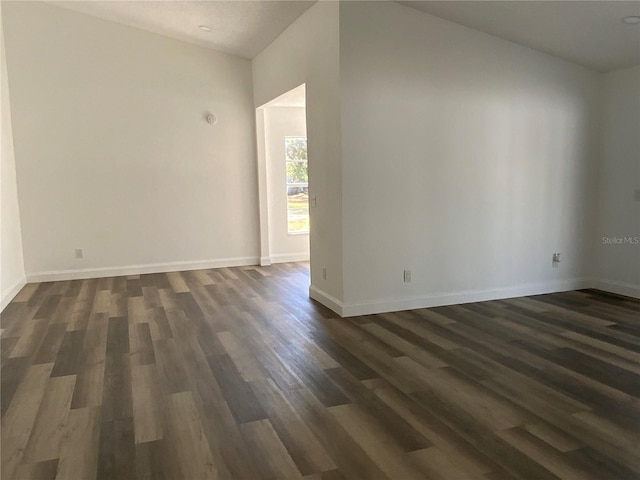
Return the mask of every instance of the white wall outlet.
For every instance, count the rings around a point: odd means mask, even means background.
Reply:
[[[552,265],[555,269],[556,268],[559,266],[560,260],[560,253],[553,253],[552,258]]]
[[[323,280],[326,280],[327,278],[327,271],[326,267],[323,267],[322,270],[322,276]]]
[[[76,249],[75,250],[75,258],[80,259],[84,258],[84,252],[82,248],[78,248]]]
[[[403,277],[404,282],[406,283],[410,283],[411,281],[411,270],[404,270]]]

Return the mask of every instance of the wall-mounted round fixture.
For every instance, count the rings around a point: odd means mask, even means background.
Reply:
[[[199,25],[198,29],[199,28],[204,31],[207,32],[213,31],[212,30],[212,28],[206,25]]]
[[[207,114],[206,116],[206,120],[209,124],[213,125],[217,123],[217,118],[215,115],[211,114]]]
[[[640,16],[633,15],[631,16],[627,16],[622,18],[621,21],[626,24],[640,24]]]

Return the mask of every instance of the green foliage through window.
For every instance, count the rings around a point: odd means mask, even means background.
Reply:
[[[307,145],[307,137],[285,137],[285,146],[286,168],[288,228],[288,233],[309,233],[308,172]]]
[[[288,161],[297,161],[295,160],[307,161],[307,141],[306,137],[285,137],[286,159]]]

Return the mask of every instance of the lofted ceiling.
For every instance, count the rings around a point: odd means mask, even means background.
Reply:
[[[598,71],[604,72],[640,64],[640,24],[631,25],[622,23],[621,19],[626,16],[640,16],[640,1],[519,1],[403,1],[399,3],[433,15],[570,61]]]
[[[515,0],[511,1],[450,1],[400,1],[399,3],[436,16],[570,61],[601,72],[640,64],[640,24],[628,25],[621,22],[621,17],[640,14],[640,1],[594,0],[550,1]],[[269,44],[297,18],[315,2],[302,0],[286,1],[267,0],[257,1],[231,0],[170,1],[160,0],[46,0],[50,4],[208,47],[247,58],[252,58]],[[211,31],[200,30],[199,25],[209,26]]]
[[[48,4],[83,13],[107,20],[149,31],[247,58],[252,58],[267,46],[299,16],[316,1],[219,1],[203,0],[199,1],[113,0],[84,0],[66,1],[48,0]],[[199,28],[200,24],[210,27],[211,31],[204,31]]]

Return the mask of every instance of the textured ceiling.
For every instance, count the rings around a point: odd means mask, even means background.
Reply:
[[[298,17],[312,5],[314,1],[162,1],[149,0],[126,1],[78,0],[74,1],[48,1],[47,3],[107,20],[134,27],[248,58],[252,58],[268,45]],[[199,29],[199,24],[211,27],[210,33]]]
[[[537,50],[554,55],[602,72],[640,64],[640,25],[628,25],[621,22],[621,17],[640,14],[640,2],[636,1],[401,1],[402,4]]]
[[[640,15],[640,2],[607,0],[597,1],[480,1],[451,1],[400,1],[405,5],[434,15],[568,60],[599,71],[608,71],[640,63],[640,25],[627,25],[619,20],[628,15]],[[48,3],[116,22],[176,38],[247,58],[252,58],[269,44],[300,15],[312,5],[315,1],[214,1],[98,0],[50,1]],[[212,32],[206,32],[199,29],[199,25],[211,26]]]

